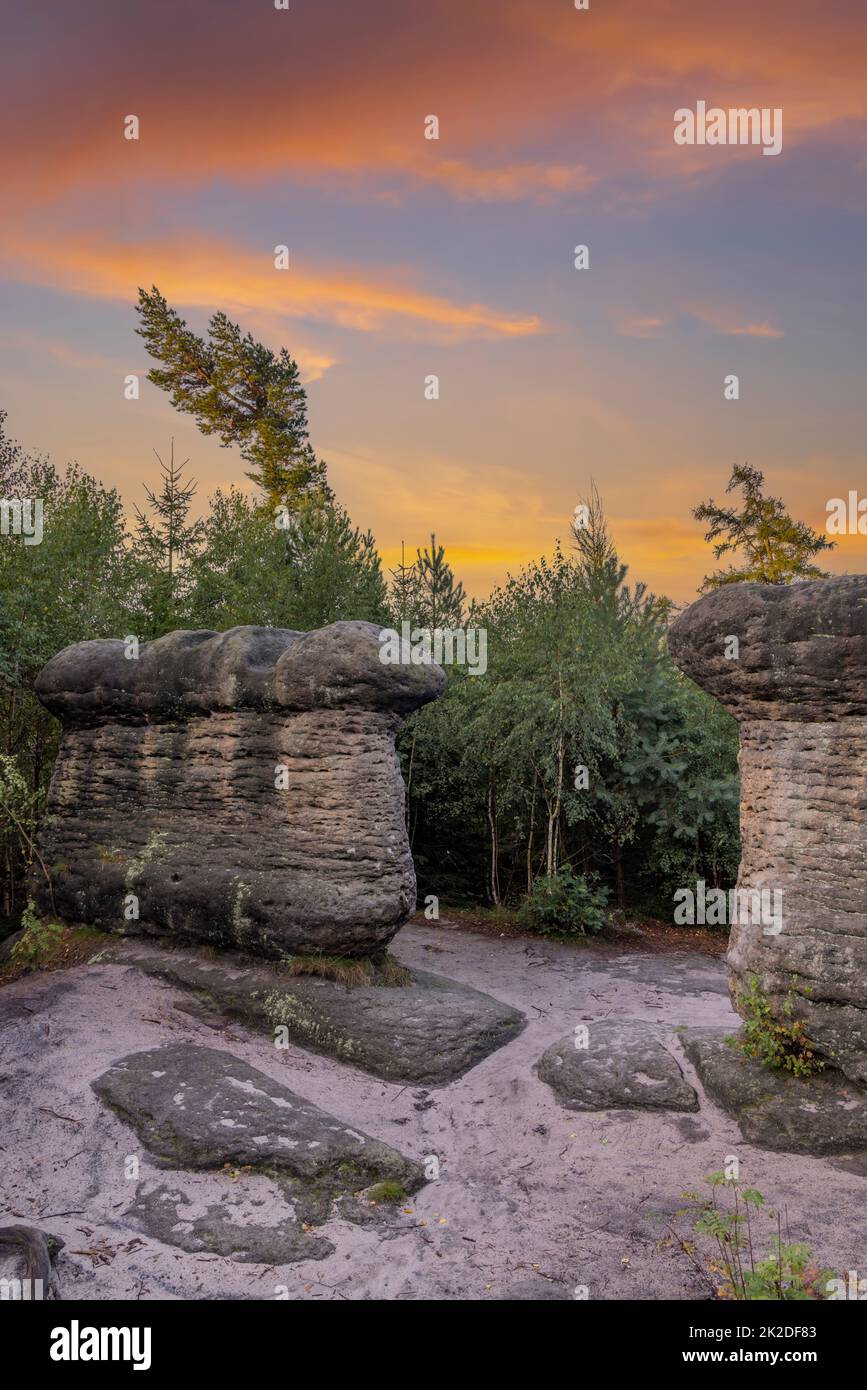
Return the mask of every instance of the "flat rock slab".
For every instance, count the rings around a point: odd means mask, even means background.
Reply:
[[[333,1056],[385,1080],[405,1084],[446,1085],[518,1035],[526,1024],[523,1013],[473,988],[427,972],[412,971],[410,984],[397,986],[373,985],[348,986],[339,982],[310,976],[288,976],[268,962],[254,962],[231,952],[209,957],[194,949],[166,949],[135,940],[111,948],[102,958],[134,966],[196,994],[205,1011],[239,1019],[274,1036],[276,1027],[286,1028],[285,1038],[309,1050]]]
[[[335,1250],[334,1243],[311,1231],[303,1200],[293,1200],[292,1194],[278,1193],[276,1210],[273,1194],[267,1208],[272,1219],[265,1225],[261,1219],[261,1209],[268,1199],[255,1191],[257,1184],[268,1184],[268,1179],[256,1178],[237,1183],[228,1175],[222,1178],[222,1190],[214,1193],[214,1178],[186,1174],[170,1184],[150,1185],[140,1190],[124,1218],[130,1226],[148,1236],[192,1254],[206,1253],[228,1257],[238,1263],[278,1265],[328,1258]],[[207,1190],[200,1193],[195,1184],[207,1182]]]
[[[867,1093],[831,1068],[806,1079],[771,1071],[759,1062],[746,1058],[726,1039],[733,1034],[720,1029],[692,1028],[680,1034],[687,1057],[696,1069],[709,1096],[738,1122],[744,1138],[760,1147],[781,1152],[821,1155],[867,1153]]]
[[[148,1151],[167,1166],[197,1169],[231,1166],[284,1174],[307,1181],[331,1181],[348,1191],[386,1180],[395,1181],[409,1191],[423,1184],[422,1168],[384,1144],[347,1125],[228,1052],[189,1044],[177,1044],[134,1053],[120,1060],[92,1083],[95,1093],[133,1127]]]
[[[576,1047],[576,1038],[572,1034],[547,1049],[536,1067],[539,1077],[551,1087],[561,1105],[570,1110],[593,1111],[624,1109],[695,1111],[700,1107],[696,1092],[686,1081],[676,1059],[654,1036],[652,1025],[628,1022],[602,1021],[588,1024],[587,1047]]]
[[[96,1094],[128,1123],[160,1166],[184,1170],[219,1169],[226,1186],[215,1204],[184,1193],[182,1173],[178,1189],[162,1186],[140,1191],[126,1216],[136,1228],[190,1252],[207,1251],[250,1262],[279,1263],[325,1258],[334,1251],[331,1243],[310,1234],[310,1229],[338,1211],[352,1219],[363,1210],[362,1194],[388,1182],[391,1195],[415,1192],[424,1182],[422,1167],[388,1146],[347,1125],[228,1052],[181,1043],[139,1052],[121,1059],[92,1084]],[[263,1205],[262,1181],[279,1187],[285,1212],[269,1229],[255,1222],[256,1205]]]

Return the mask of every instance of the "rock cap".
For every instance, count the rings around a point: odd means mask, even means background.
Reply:
[[[435,663],[382,664],[379,625],[358,621],[343,621],[309,632],[257,626],[238,626],[223,632],[178,630],[142,645],[136,658],[127,657],[127,645],[120,638],[89,641],[66,647],[48,662],[36,679],[35,690],[42,703],[66,724],[100,717],[160,715],[171,718],[246,708],[283,708],[289,710],[352,707],[406,715],[443,693],[446,673]]]
[[[739,720],[782,719],[822,722],[867,714],[867,575],[849,575],[785,585],[749,583],[726,584],[691,604],[672,625],[668,639],[671,656],[682,671],[717,699]],[[738,658],[726,658],[726,640],[733,636],[738,638]]]

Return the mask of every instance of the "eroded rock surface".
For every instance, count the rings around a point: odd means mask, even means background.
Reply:
[[[726,585],[688,607],[671,629],[669,644],[675,660],[685,673],[720,700],[740,722],[741,823],[742,851],[738,890],[780,892],[782,931],[746,907],[732,924],[728,957],[734,1006],[739,1008],[754,976],[778,1017],[783,1017],[788,995],[814,1046],[852,1079],[867,1084],[867,576],[846,576],[785,586],[746,584]],[[725,657],[733,636],[738,639],[737,657]]]
[[[135,1228],[194,1254],[205,1251],[252,1263],[286,1263],[328,1257],[334,1245],[312,1232],[336,1211],[352,1221],[365,1212],[360,1194],[386,1183],[389,1193],[410,1194],[424,1183],[423,1169],[389,1146],[345,1124],[229,1052],[180,1043],[134,1053],[118,1061],[92,1084],[97,1096],[130,1125],[159,1166],[177,1169],[172,1182],[145,1185],[125,1216]],[[197,1191],[195,1172],[217,1170],[224,1190],[215,1194],[212,1181]],[[257,1210],[268,1207],[269,1223],[257,1219]],[[275,1220],[275,1186],[280,1213]]]
[[[635,1022],[602,1021],[588,1024],[587,1047],[576,1047],[576,1038],[570,1035],[546,1050],[537,1066],[538,1076],[549,1085],[565,1108],[578,1111],[625,1109],[696,1111],[699,1107],[698,1096],[684,1078],[676,1059],[654,1035],[652,1025]]]
[[[237,1263],[275,1265],[327,1259],[335,1250],[332,1242],[309,1228],[327,1218],[328,1211],[311,1210],[301,1184],[275,1183],[241,1174],[238,1181],[229,1174],[207,1179],[207,1190],[197,1190],[202,1178],[184,1173],[171,1182],[148,1185],[139,1190],[130,1208],[124,1214],[126,1223],[141,1233],[194,1255],[204,1253],[229,1257]],[[267,1211],[268,1222],[262,1220],[263,1209]],[[255,1191],[261,1185],[265,1191]]]
[[[289,977],[267,962],[252,962],[229,952],[210,958],[195,949],[166,950],[150,942],[120,942],[110,956],[192,992],[198,1017],[222,1023],[229,1016],[266,1031],[274,1039],[276,1027],[286,1028],[286,1038],[308,1049],[329,1055],[390,1081],[442,1086],[453,1080],[520,1033],[526,1023],[523,1013],[481,991],[427,972],[413,970],[409,984],[397,986],[351,985],[309,976]]]
[[[42,911],[116,931],[153,933],[217,942],[273,956],[297,953],[366,954],[384,946],[415,909],[415,878],[405,825],[404,788],[393,739],[403,717],[442,692],[446,677],[437,665],[382,664],[377,626],[362,622],[343,622],[309,633],[243,626],[223,633],[177,631],[144,646],[136,659],[127,659],[123,641],[90,641],[67,648],[49,662],[35,684],[40,699],[64,724],[39,848],[53,881],[54,906],[42,873],[33,876],[33,892]]]
[[[732,1043],[724,1029],[692,1028],[680,1035],[687,1056],[695,1067],[709,1096],[738,1122],[745,1140],[775,1151],[821,1155],[832,1154],[867,1154],[867,1095],[832,1068],[804,1079],[769,1070],[764,1064],[745,1057]]]
[[[410,1192],[424,1181],[421,1168],[395,1150],[345,1124],[229,1052],[190,1044],[177,1044],[131,1054],[117,1062],[92,1084],[97,1095],[132,1126],[149,1152],[172,1168],[215,1169],[226,1165],[282,1174],[331,1189],[354,1191],[382,1181],[394,1181]]]

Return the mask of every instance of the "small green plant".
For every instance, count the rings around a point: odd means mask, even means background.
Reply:
[[[713,1240],[716,1255],[708,1262],[717,1297],[739,1301],[800,1301],[825,1299],[829,1281],[835,1277],[832,1270],[819,1268],[808,1244],[783,1239],[781,1215],[767,1208],[764,1196],[754,1188],[741,1188],[739,1182],[721,1172],[714,1172],[705,1179],[711,1188],[711,1197],[702,1199],[693,1193],[682,1194],[694,1203],[687,1210],[698,1217],[694,1223],[695,1233]],[[776,1226],[776,1234],[771,1238],[769,1252],[762,1258],[757,1258],[755,1244],[760,1234],[756,1228],[762,1211]],[[731,1201],[726,1207],[717,1201],[720,1190],[731,1193]],[[682,1247],[694,1258],[694,1247],[681,1240]]]
[[[60,923],[43,921],[37,916],[32,899],[28,901],[21,918],[23,934],[10,951],[11,960],[16,964],[36,968],[48,958],[60,942],[64,929]]]
[[[745,1021],[740,1034],[727,1040],[749,1058],[760,1061],[772,1070],[785,1070],[796,1076],[806,1077],[824,1069],[824,1062],[816,1057],[809,1045],[803,1021],[794,1016],[796,997],[794,978],[782,1005],[782,1018],[775,1017],[768,1000],[762,990],[757,976],[752,975],[747,989],[738,994],[738,1008]]]
[[[397,1204],[407,1199],[407,1192],[400,1183],[394,1180],[384,1180],[368,1189],[364,1195],[369,1203],[376,1205],[381,1204]]]
[[[554,874],[538,878],[519,911],[519,919],[534,930],[544,934],[585,935],[598,933],[604,927],[608,893],[607,888],[595,884],[588,877],[576,875],[570,866],[565,865]]]

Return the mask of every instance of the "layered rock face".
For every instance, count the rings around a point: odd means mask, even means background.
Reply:
[[[42,671],[35,686],[40,700],[62,721],[63,731],[39,849],[51,876],[55,910],[61,917],[127,933],[144,932],[217,943],[272,956],[292,953],[368,954],[385,945],[415,909],[415,878],[405,826],[405,794],[393,738],[405,716],[443,691],[446,677],[438,666],[381,663],[378,626],[345,621],[310,633],[242,626],[223,633],[178,631],[148,644],[131,660],[121,640],[88,641],[61,651]],[[33,879],[34,896],[43,912],[53,910],[45,876]]]
[[[742,584],[725,586],[692,604],[672,626],[669,642],[674,660],[689,677],[718,698],[740,722],[740,746],[742,859],[737,889],[781,891],[781,931],[766,920],[736,921],[732,926],[728,955],[735,1008],[742,990],[754,975],[779,1016],[791,987],[796,995],[795,1014],[803,1019],[813,1045],[852,1079],[867,1084],[867,576],[846,576],[785,586]]]

